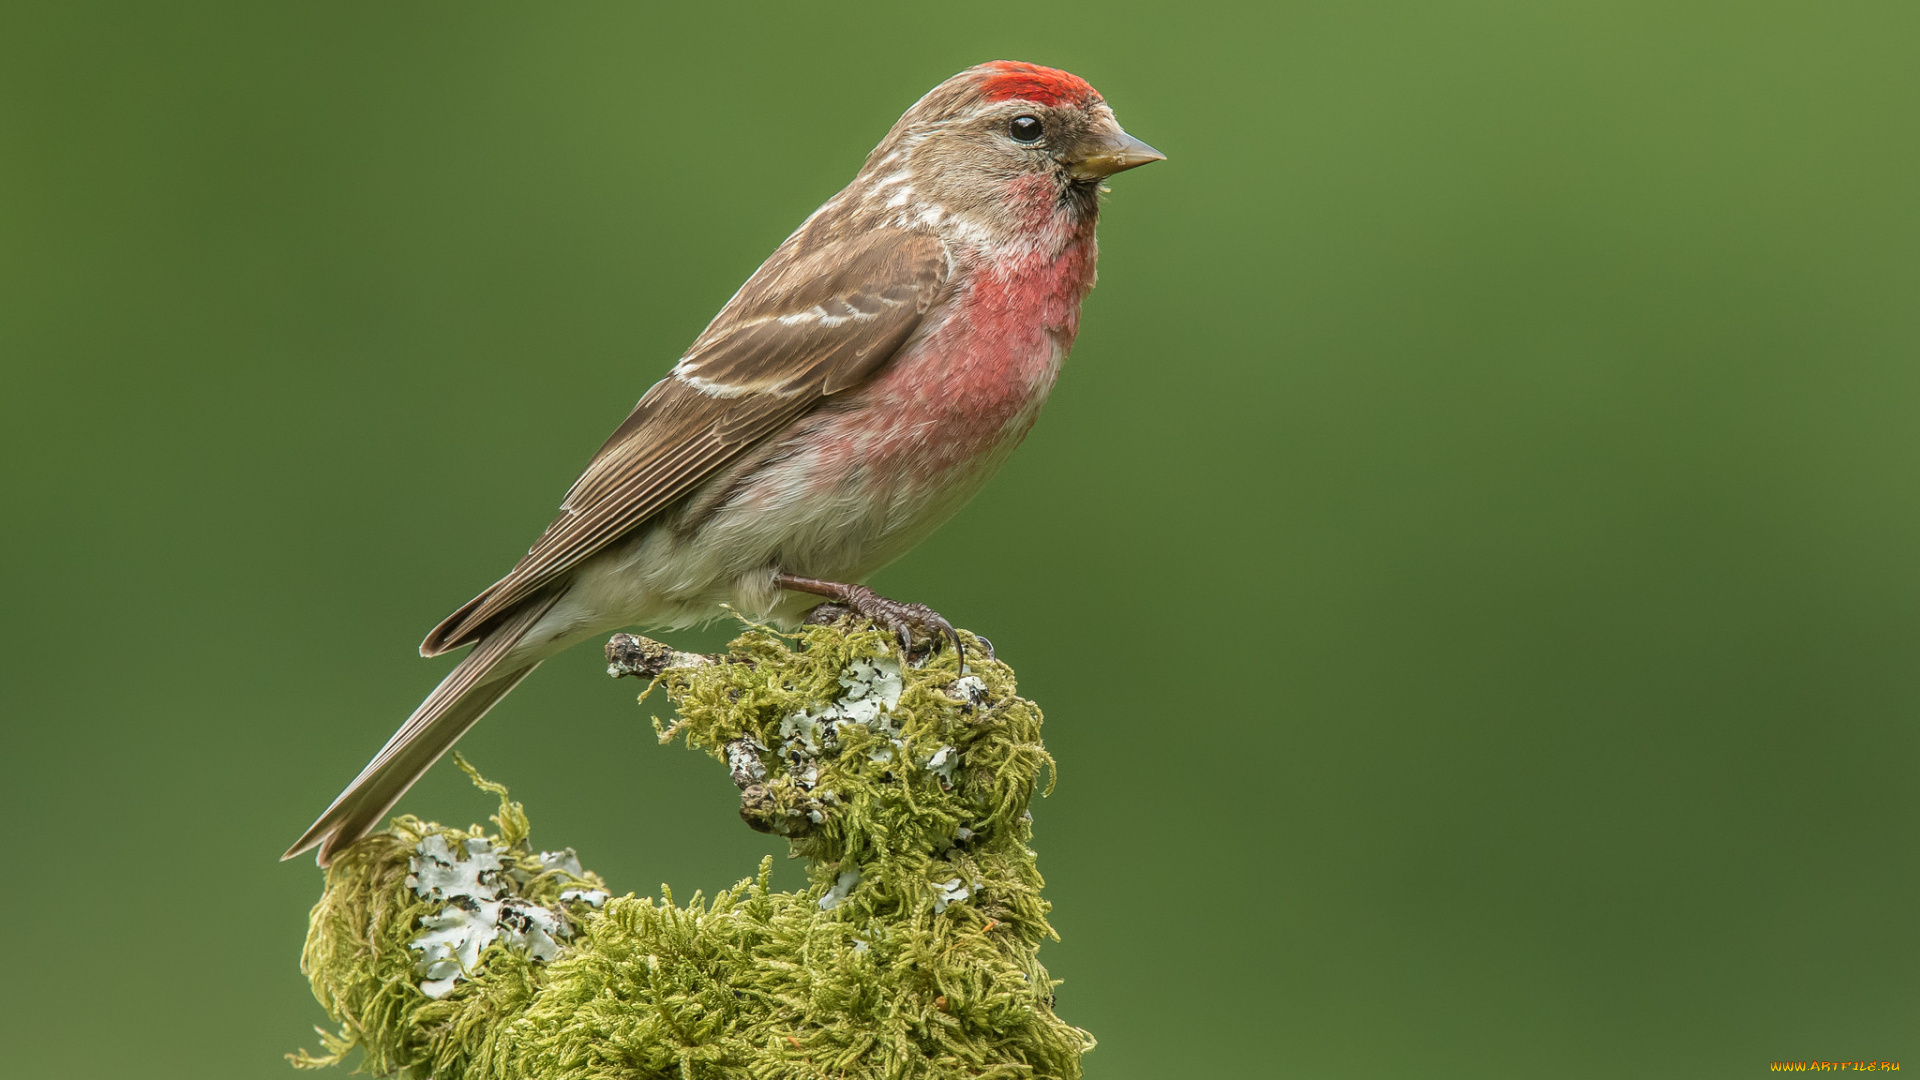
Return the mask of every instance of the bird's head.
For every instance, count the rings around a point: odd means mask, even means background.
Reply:
[[[930,210],[1012,227],[1036,224],[1036,216],[1092,217],[1103,180],[1115,173],[1165,158],[1161,153],[1123,130],[1101,95],[1083,79],[1065,71],[1017,61],[994,61],[970,68],[941,83],[906,112],[870,156],[863,171],[869,200],[881,207],[927,214]]]

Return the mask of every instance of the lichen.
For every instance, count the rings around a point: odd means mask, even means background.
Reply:
[[[807,628],[792,638],[752,627],[718,661],[673,663],[658,678],[680,715],[658,732],[714,756],[743,789],[742,816],[754,827],[788,836],[794,855],[807,859],[810,888],[796,893],[770,889],[771,864],[713,897],[607,897],[603,883],[567,853],[535,853],[525,812],[500,786],[472,776],[501,799],[494,830],[455,830],[407,816],[342,852],[329,870],[301,965],[339,1032],[322,1034],[327,1054],[293,1056],[300,1066],[334,1065],[359,1046],[367,1072],[454,1078],[785,1077],[1076,1077],[1092,1038],[1053,1015],[1053,986],[1036,952],[1052,933],[1033,851],[1028,804],[1050,759],[1039,741],[1040,710],[1016,695],[1012,673],[969,634],[966,673],[948,649],[923,666],[902,666],[890,635],[840,626]]]

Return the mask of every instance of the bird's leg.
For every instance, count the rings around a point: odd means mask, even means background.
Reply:
[[[912,656],[913,631],[917,631],[929,638],[936,649],[943,638],[952,643],[962,664],[966,661],[964,647],[953,625],[937,612],[923,604],[899,602],[879,595],[864,585],[831,582],[776,572],[773,580],[778,588],[825,597],[829,602],[816,607],[806,618],[808,623],[827,622],[847,613],[857,614],[894,633],[906,655]]]

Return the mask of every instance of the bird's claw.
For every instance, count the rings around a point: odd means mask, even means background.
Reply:
[[[833,622],[849,614],[860,616],[893,634],[900,645],[904,658],[915,660],[914,631],[930,639],[931,651],[937,651],[943,640],[952,645],[963,667],[965,662],[965,647],[952,623],[927,605],[899,602],[880,595],[865,586],[850,586],[841,600],[818,605],[805,616],[805,623],[815,625]]]

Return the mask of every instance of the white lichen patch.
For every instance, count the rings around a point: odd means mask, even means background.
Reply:
[[[982,884],[976,880],[970,884],[959,877],[955,877],[945,882],[934,884],[935,899],[934,904],[934,913],[943,913],[950,905],[967,901]]]
[[[570,847],[557,852],[543,852],[537,857],[544,871],[560,871],[575,879],[584,879],[586,875],[575,850]],[[597,909],[610,897],[610,893],[604,889],[576,886],[571,886],[562,890],[558,897],[564,902],[580,902]]]
[[[923,765],[929,772],[939,776],[947,786],[951,787],[954,779],[954,771],[959,763],[960,755],[959,751],[950,745],[943,745],[931,755]]]
[[[840,677],[840,682],[847,691],[840,703],[849,719],[871,724],[881,710],[890,711],[896,707],[904,687],[901,669],[897,661],[889,658],[874,660],[856,660]]]
[[[575,878],[584,877],[584,871],[575,850],[570,847],[557,852],[541,852],[538,857],[541,867],[546,871],[561,871]]]
[[[549,961],[560,953],[560,941],[572,935],[565,914],[508,894],[507,874],[499,851],[486,838],[467,838],[457,852],[443,834],[426,835],[416,847],[406,884],[421,898],[444,903],[440,912],[420,919],[421,931],[408,945],[421,953],[415,972],[423,977],[419,987],[429,998],[444,998],[461,978],[471,978],[485,949],[496,940],[525,952],[536,961]],[[570,850],[540,855],[541,867],[580,876],[578,857]],[[574,889],[578,899],[596,906],[606,898],[603,891],[592,889]]]
[[[737,786],[743,788],[766,779],[769,771],[760,756],[768,749],[750,736],[730,742],[725,748],[730,777]]]
[[[887,737],[889,744],[871,753],[871,760],[877,763],[890,763],[904,744],[898,737],[899,725],[893,714],[904,688],[901,669],[896,659],[856,659],[838,678],[845,692],[836,700],[821,708],[800,710],[782,718],[778,731],[781,739],[781,756],[789,762],[791,775],[804,787],[811,787],[818,778],[808,759],[838,747],[842,733],[856,727]]]
[[[476,899],[494,899],[504,887],[500,879],[502,864],[499,854],[487,839],[471,838],[464,842],[464,857],[455,852],[445,836],[437,833],[426,836],[419,844],[409,866],[411,871],[405,883],[421,898],[445,902],[461,898]]]
[[[857,868],[840,873],[835,884],[817,901],[821,911],[832,910],[845,901],[862,877],[862,871]]]
[[[950,687],[951,697],[976,706],[985,703],[987,696],[987,688],[983,679],[974,675],[966,675],[955,681]]]

